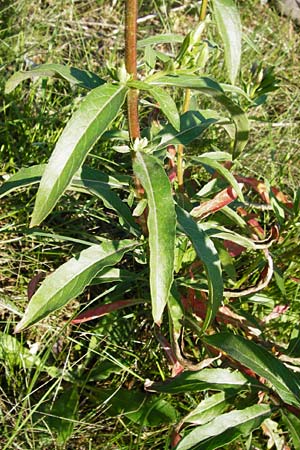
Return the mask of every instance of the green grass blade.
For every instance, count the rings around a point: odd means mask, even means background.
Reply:
[[[240,18],[235,2],[232,0],[212,0],[213,9],[218,31],[223,41],[225,54],[225,61],[230,81],[234,84],[239,71],[241,56],[241,52],[242,32]]]
[[[107,241],[99,245],[94,245],[84,250],[78,255],[62,265],[54,272],[47,277],[31,299],[27,307],[24,315],[21,321],[16,328],[16,333],[32,325],[47,316],[54,311],[59,309],[65,305],[70,300],[77,297],[90,283],[100,270],[106,267],[113,266],[119,262],[125,253],[131,250],[137,245],[137,241],[127,240],[119,241]]]
[[[264,420],[272,415],[272,408],[268,405],[261,404],[259,405],[254,405],[241,410],[234,410],[228,413],[223,414],[217,417],[208,423],[204,425],[197,427],[182,439],[176,447],[176,450],[187,450],[191,449],[196,450],[212,450],[220,448],[236,439],[237,438],[242,435],[247,435],[260,426]]]
[[[185,75],[182,74],[178,75],[166,75],[156,79],[148,80],[148,84],[163,86],[172,86],[197,90],[207,95],[211,96],[223,106],[225,107],[230,114],[235,125],[236,129],[234,148],[233,156],[236,157],[242,152],[247,143],[249,134],[249,123],[246,115],[242,109],[228,97],[225,94],[221,86],[213,80],[207,77],[198,77],[194,75]]]
[[[141,152],[137,152],[135,156],[133,165],[134,171],[144,187],[147,196],[149,213],[148,218],[149,241],[150,251],[150,285],[152,305],[152,314],[155,323],[160,324],[162,319],[163,312],[168,299],[173,279],[175,244],[176,217],[170,182],[161,164],[154,156]]]
[[[284,402],[300,407],[300,391],[299,384],[294,374],[280,361],[271,354],[265,349],[259,345],[240,336],[229,333],[221,333],[210,336],[203,337],[204,342],[220,350],[225,352],[232,358],[236,360],[240,363],[251,369],[256,373],[270,382]]]
[[[16,73],[10,77],[6,84],[5,89],[5,93],[9,93],[12,91],[23,81],[30,78],[43,77],[56,77],[64,79],[71,83],[71,84],[80,86],[90,90],[95,88],[105,83],[105,81],[100,78],[95,74],[91,72],[84,70],[77,69],[77,68],[59,64],[43,64],[33,69],[28,71],[20,71]]]
[[[221,264],[217,251],[212,241],[208,236],[186,211],[177,206],[176,208],[177,217],[179,224],[183,231],[190,239],[195,249],[197,254],[203,263],[206,271],[209,289],[209,296],[206,316],[202,328],[203,332],[207,329],[211,322],[214,318],[223,299],[223,284]]]
[[[41,181],[36,200],[31,222],[32,227],[40,224],[52,210],[59,199],[71,181],[73,176],[83,163],[83,162],[91,148],[114,119],[118,113],[125,100],[127,90],[124,86],[116,85],[106,84],[92,90],[84,99],[81,103],[78,109],[71,118],[59,139],[47,165]]]

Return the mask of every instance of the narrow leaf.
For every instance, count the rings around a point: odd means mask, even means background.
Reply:
[[[145,153],[137,152],[134,159],[133,166],[134,172],[141,182],[145,190],[147,196],[149,212],[148,217],[148,222],[150,254],[150,285],[152,305],[152,312],[155,323],[160,324],[163,312],[169,296],[170,290],[173,280],[175,245],[175,236],[176,220],[175,209],[169,180],[160,162],[153,156]]]
[[[218,31],[223,41],[225,54],[225,61],[229,77],[232,84],[234,84],[239,71],[241,54],[242,31],[239,13],[235,3],[233,0],[212,0],[214,16],[217,25]]]
[[[167,91],[158,87],[150,89],[150,93],[157,102],[161,110],[165,115],[170,123],[176,130],[180,130],[180,119],[178,111],[176,105],[174,101]]]
[[[231,116],[236,128],[236,132],[233,156],[235,157],[239,155],[247,144],[249,133],[249,123],[246,115],[242,109],[228,97],[227,97],[219,84],[211,79],[206,77],[200,77],[193,75],[185,75],[182,74],[178,75],[167,75],[154,79],[148,79],[148,84],[163,86],[173,86],[198,90],[203,93],[212,97],[227,109]]]
[[[47,216],[52,210],[59,199],[71,181],[73,176],[83,163],[87,155],[91,148],[117,115],[125,99],[127,90],[124,86],[106,84],[92,90],[83,100],[78,109],[71,118],[59,139],[47,165],[41,181],[31,222],[31,226],[39,225]]]
[[[223,299],[223,282],[221,265],[217,251],[212,241],[208,236],[198,225],[188,213],[176,205],[177,217],[179,224],[183,231],[190,239],[199,257],[203,263],[206,271],[209,290],[209,296],[206,316],[202,328],[203,332],[207,329],[211,322],[214,318]]]
[[[272,414],[272,408],[268,405],[261,404],[259,405],[254,405],[241,410],[235,410],[221,415],[204,425],[197,427],[182,439],[177,446],[175,450],[187,450],[191,449],[196,450],[213,450],[219,448],[223,448],[224,445],[231,442],[242,435],[247,435],[260,426],[264,420]]]
[[[232,405],[233,402],[236,397],[236,391],[232,390],[230,391],[217,393],[201,401],[197,407],[186,416],[183,420],[184,423],[189,423],[195,425],[202,425],[207,423],[221,414]]]
[[[44,318],[54,311],[62,307],[83,292],[85,288],[97,274],[102,269],[109,266],[113,266],[119,262],[125,253],[133,249],[137,244],[137,242],[129,240],[121,241],[107,241],[99,245],[94,245],[84,250],[77,256],[68,261],[62,265],[54,272],[47,277],[33,296],[27,307],[24,315],[21,321],[16,328],[16,332],[19,332],[25,328],[30,326]]]
[[[295,416],[295,415],[285,410],[286,411],[282,411],[282,417],[283,421],[287,428],[291,436],[294,447],[296,449],[300,448],[300,418]]]
[[[105,81],[100,78],[94,73],[85,70],[81,70],[76,68],[59,64],[43,64],[31,70],[27,71],[20,71],[14,74],[7,82],[5,88],[5,92],[9,93],[13,90],[23,81],[30,78],[41,77],[55,77],[62,78],[66,80],[72,84],[78,85],[87,89],[93,89],[105,83]]]
[[[149,45],[154,45],[164,43],[181,43],[184,39],[182,35],[178,34],[173,34],[169,33],[171,34],[160,34],[143,39],[138,41],[137,45],[138,49]]]
[[[217,161],[214,158],[214,152],[210,152],[200,156],[191,158],[192,162],[194,163],[198,163],[209,166],[210,167],[214,169],[228,181],[238,195],[240,199],[240,200],[244,202],[244,199],[243,194],[241,188],[242,185],[237,182],[235,178],[226,167],[225,167]]]
[[[188,111],[180,116],[180,127],[177,131],[170,123],[166,126],[159,132],[155,138],[155,141],[159,139],[161,140],[155,149],[158,150],[165,148],[171,144],[175,145],[178,144],[187,145],[197,138],[211,125],[217,121],[215,119],[205,118],[197,111]]]
[[[286,366],[261,346],[252,341],[246,339],[240,336],[229,333],[221,333],[210,336],[203,337],[205,343],[225,352],[231,357],[252,370],[260,376],[269,381],[282,399],[285,402],[299,407],[300,403],[300,389],[295,376]]]
[[[147,391],[174,394],[190,392],[198,392],[206,390],[215,390],[219,391],[236,389],[235,390],[245,389],[251,387],[260,389],[262,386],[257,380],[248,378],[240,372],[217,368],[217,369],[206,368],[199,371],[186,371],[180,374],[176,377],[168,380],[164,382],[146,383],[145,388]]]

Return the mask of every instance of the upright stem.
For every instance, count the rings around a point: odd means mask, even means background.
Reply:
[[[136,80],[137,75],[137,46],[136,42],[137,36],[138,0],[125,0],[125,63],[127,72]],[[140,137],[140,132],[138,114],[138,90],[130,88],[128,95],[128,99],[127,103],[128,107],[128,119],[129,133],[131,140]]]
[[[207,9],[208,0],[202,0],[200,12],[200,16],[199,17],[200,21],[204,21],[206,17],[206,13]]]

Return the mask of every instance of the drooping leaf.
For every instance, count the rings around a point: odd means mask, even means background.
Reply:
[[[77,324],[82,323],[99,318],[114,311],[118,310],[138,304],[145,303],[145,299],[129,299],[125,300],[121,300],[106,304],[87,310],[78,315],[75,319],[71,320],[73,324]]]
[[[155,143],[158,139],[159,141],[155,150],[159,150],[165,148],[171,144],[175,145],[178,144],[187,145],[197,138],[211,125],[217,121],[213,118],[205,118],[197,111],[188,111],[180,116],[180,128],[178,132],[170,123],[166,126],[159,132],[155,138]]]
[[[203,337],[205,343],[225,352],[231,357],[252,370],[260,376],[266,379],[272,384],[273,388],[285,402],[300,407],[300,388],[295,376],[283,363],[261,346],[252,341],[246,339],[241,336],[235,335],[231,333],[220,333],[213,335]]]
[[[295,450],[296,449],[300,448],[300,418],[291,413],[286,410],[282,411],[282,417],[283,421],[287,428],[291,436],[294,446]]]
[[[168,299],[173,279],[175,244],[175,237],[176,219],[174,203],[172,196],[171,187],[168,177],[158,159],[151,155],[137,151],[135,155],[133,163],[133,168],[135,173],[145,190],[147,196],[149,213],[147,222],[149,233],[150,259],[150,286],[152,305],[152,315],[156,324],[160,324],[163,312]]]
[[[215,157],[214,152],[209,152],[200,156],[191,158],[191,161],[194,163],[206,165],[214,169],[228,181],[238,195],[241,201],[244,201],[243,194],[241,190],[241,185],[239,185],[235,178],[230,172],[228,169],[227,169],[215,159]]]
[[[186,371],[171,379],[164,382],[146,383],[145,388],[147,391],[174,394],[189,392],[200,392],[208,389],[220,391],[227,390],[236,390],[251,388],[260,388],[263,386],[257,380],[248,378],[240,372],[217,368],[217,369],[206,368],[198,371]]]
[[[223,282],[221,264],[215,247],[212,241],[208,236],[198,225],[189,214],[178,206],[176,206],[176,211],[177,217],[180,227],[183,231],[190,239],[196,251],[199,258],[200,258],[204,265],[207,276],[207,280],[209,288],[209,295],[207,313],[202,328],[203,332],[207,329],[211,322],[214,318],[223,299]]]
[[[214,18],[215,18],[218,30],[224,45],[225,57],[225,61],[230,81],[234,84],[239,71],[241,54],[242,31],[240,17],[236,4],[233,0],[212,0]]]
[[[200,77],[192,75],[177,74],[179,75],[166,75],[153,79],[148,79],[148,83],[150,84],[162,86],[173,86],[198,90],[203,93],[212,97],[228,110],[236,127],[236,131],[234,148],[233,157],[238,156],[243,150],[247,143],[249,134],[249,123],[246,115],[242,109],[228,97],[227,97],[219,84],[211,79],[206,77]]]
[[[212,450],[220,448],[236,439],[242,435],[247,435],[260,426],[264,420],[272,415],[272,408],[268,405],[261,404],[259,405],[254,405],[241,410],[234,410],[219,416],[204,425],[195,428],[180,441],[175,450],[187,450],[191,449],[196,450]]]
[[[74,175],[81,166],[91,148],[117,115],[125,99],[127,88],[121,85],[106,84],[92,90],[83,100],[78,109],[72,116],[59,139],[47,165],[41,181],[36,200],[31,222],[31,226],[39,225],[52,210],[59,199],[71,181]]]
[[[5,88],[5,92],[9,93],[13,90],[23,81],[30,78],[43,77],[57,77],[62,78],[66,80],[72,84],[78,85],[87,89],[93,89],[105,83],[105,81],[103,80],[94,73],[84,70],[78,69],[74,67],[58,64],[42,64],[28,71],[21,71],[17,72],[13,75],[9,79],[6,84]]]
[[[69,301],[79,295],[97,274],[102,269],[109,266],[113,266],[119,262],[125,253],[133,249],[137,245],[137,241],[127,240],[119,241],[108,241],[104,242],[100,245],[94,245],[84,250],[78,255],[62,265],[55,271],[46,278],[32,298],[27,307],[23,317],[16,327],[16,333],[32,325],[47,316],[54,311],[62,307]]]
[[[150,93],[158,103],[161,110],[165,115],[170,123],[176,130],[180,130],[180,119],[178,111],[176,105],[174,101],[167,91],[162,89],[163,88],[155,87],[150,90]]]
[[[98,187],[122,188],[128,185],[129,177],[120,176],[115,174],[114,176],[106,174],[96,169],[84,165],[74,176],[71,182],[70,189],[76,188],[77,184],[80,186],[84,182],[92,181],[95,189]],[[45,164],[41,164],[28,167],[22,168],[16,173],[7,179],[0,187],[0,199],[12,192],[21,188],[26,187],[39,183],[47,165]]]

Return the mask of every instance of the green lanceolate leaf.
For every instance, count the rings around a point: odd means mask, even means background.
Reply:
[[[265,349],[259,345],[240,336],[234,335],[230,333],[222,333],[209,336],[203,337],[205,343],[225,352],[231,357],[252,370],[260,376],[266,379],[273,385],[273,389],[277,392],[284,402],[300,407],[300,389],[295,376],[285,365],[271,354]]]
[[[223,41],[225,54],[225,61],[229,77],[232,84],[234,84],[239,71],[241,55],[241,50],[242,32],[240,18],[235,2],[232,0],[212,0],[214,16],[217,25],[218,31]]]
[[[220,391],[227,390],[239,390],[251,387],[260,389],[262,386],[257,380],[253,379],[253,380],[245,376],[240,372],[227,369],[219,369],[221,368],[213,369],[208,368],[198,371],[186,371],[171,379],[164,382],[148,383],[145,387],[147,391],[159,392],[172,394],[176,394],[188,392],[200,392],[208,389]]]
[[[93,89],[105,83],[105,81],[100,78],[95,74],[86,70],[82,70],[72,67],[59,64],[43,64],[28,71],[20,71],[14,74],[7,82],[5,88],[5,92],[9,93],[13,90],[23,81],[30,78],[41,77],[57,77],[62,78],[66,80],[72,84],[78,85],[87,89]]]
[[[204,425],[197,427],[183,438],[176,447],[176,450],[187,450],[191,449],[196,450],[212,450],[220,448],[242,435],[247,435],[260,426],[264,420],[272,415],[272,408],[268,405],[261,404],[259,405],[254,405],[241,410],[236,410],[220,415]]]
[[[121,85],[106,84],[92,90],[83,100],[78,109],[70,119],[58,141],[44,172],[37,195],[31,222],[31,226],[39,225],[47,216],[52,210],[59,199],[71,181],[73,176],[83,163],[87,155],[91,148],[117,115],[125,99],[127,88]]]
[[[286,411],[282,411],[282,419],[288,430],[292,439],[293,445],[294,443],[294,448],[296,449],[300,448],[300,418],[297,417],[293,414],[285,410]]]
[[[137,151],[135,155],[133,165],[134,171],[144,188],[147,196],[149,213],[147,222],[149,233],[150,259],[150,285],[152,305],[152,312],[155,323],[160,324],[163,312],[168,299],[173,279],[175,244],[175,236],[176,220],[175,209],[169,180],[161,164],[154,156]]]
[[[56,440],[59,445],[64,445],[72,435],[75,424],[77,420],[77,413],[79,402],[79,398],[78,389],[76,385],[70,387],[65,389],[55,400],[50,411],[44,418],[44,420],[47,424],[51,430],[56,436]]]
[[[182,88],[187,88],[197,90],[207,95],[211,96],[223,106],[227,109],[231,116],[236,128],[236,132],[235,139],[233,156],[235,157],[242,152],[247,143],[249,134],[249,123],[246,115],[242,109],[228,97],[227,97],[219,84],[210,78],[204,77],[200,77],[193,75],[177,74],[179,75],[167,75],[152,79],[148,79],[147,82],[152,85],[167,86],[174,86]]]
[[[21,321],[16,328],[16,333],[32,325],[47,316],[54,311],[59,309],[83,292],[84,288],[89,285],[94,277],[105,267],[113,266],[119,262],[125,253],[133,249],[137,245],[137,241],[127,240],[119,241],[107,241],[99,245],[94,245],[84,250],[78,255],[74,257],[62,265],[54,272],[47,277],[31,299],[28,305]]]
[[[243,194],[239,185],[235,178],[224,166],[214,159],[214,154],[213,152],[209,152],[200,156],[191,158],[192,163],[198,163],[209,166],[210,167],[214,169],[226,179],[234,189],[238,195],[241,201],[245,201],[244,200]]]
[[[216,120],[212,118],[205,119],[199,112],[195,111],[189,111],[180,116],[180,125],[179,130],[175,129],[170,123],[160,131],[155,138],[155,141],[160,138],[160,141],[156,148],[158,150],[165,148],[171,144],[175,145],[178,144],[187,145],[194,140],[200,136],[209,126],[216,122]]]
[[[167,118],[170,123],[176,130],[180,130],[180,119],[178,111],[175,103],[171,96],[168,93],[168,92],[159,87],[155,87],[150,90],[150,93],[157,102],[160,108],[163,113]]]
[[[223,299],[223,284],[221,264],[218,255],[217,251],[212,241],[204,231],[198,225],[189,214],[178,206],[176,206],[177,219],[181,229],[190,239],[199,257],[203,263],[206,271],[209,290],[209,296],[206,316],[202,328],[203,332],[207,329],[211,322],[214,318]]]
[[[213,419],[220,415],[227,409],[231,406],[235,399],[237,394],[234,390],[230,391],[225,392],[220,392],[210,396],[201,401],[197,407],[192,411],[183,419],[183,423],[189,423],[195,425],[203,425],[209,422]]]
[[[140,48],[150,45],[154,45],[164,43],[181,43],[184,39],[182,35],[178,34],[157,34],[159,35],[152,36],[138,41],[137,43],[137,47]]]
[[[66,188],[69,190],[79,191],[87,194],[94,195],[102,199],[108,207],[114,210],[122,218],[129,228],[134,234],[138,234],[139,227],[135,222],[128,207],[111,188],[122,188],[128,184],[126,178],[117,178],[87,166],[83,166],[73,177],[70,185]],[[0,198],[20,188],[39,183],[47,166],[43,164],[21,169],[20,171],[8,179],[0,188]]]

